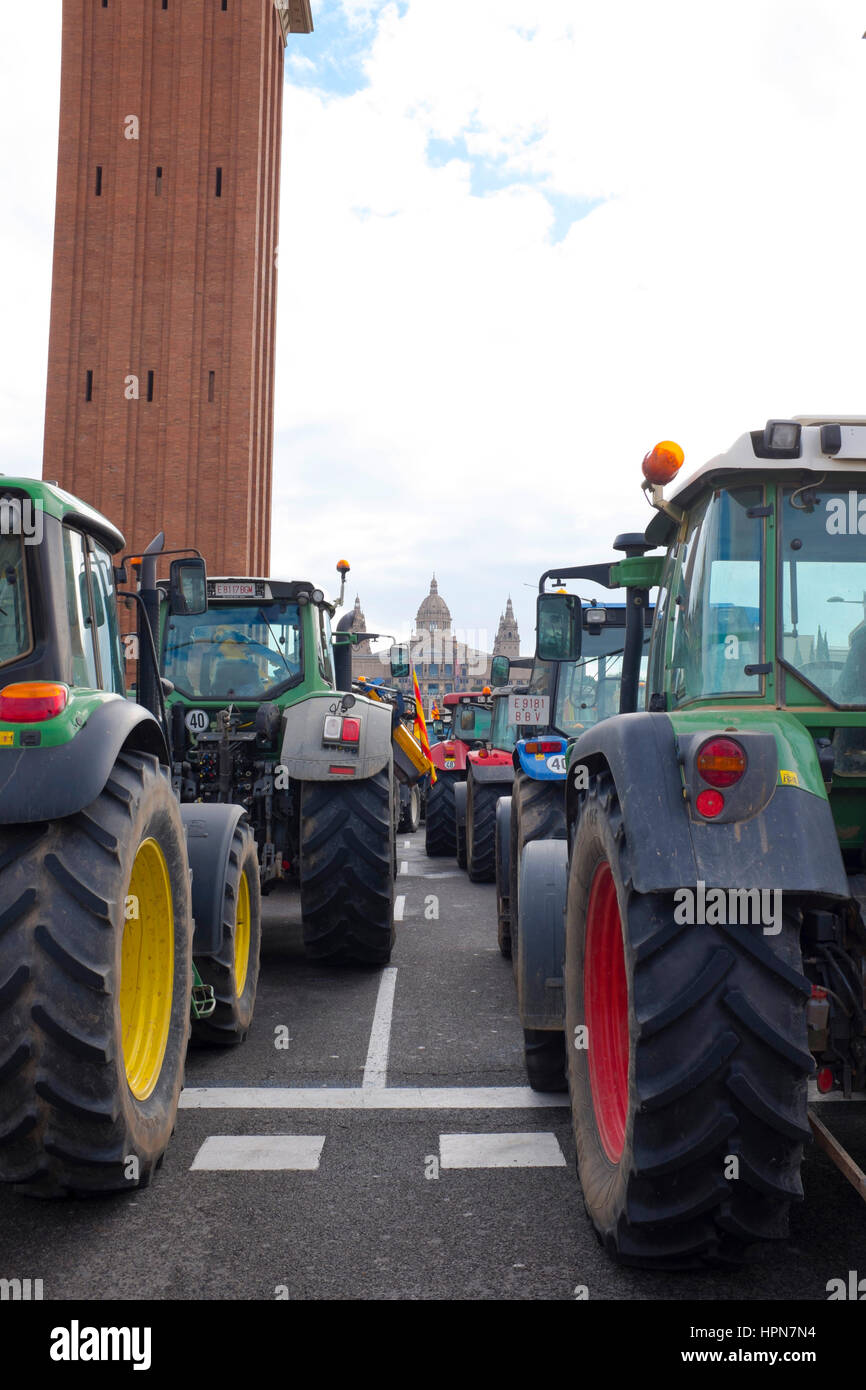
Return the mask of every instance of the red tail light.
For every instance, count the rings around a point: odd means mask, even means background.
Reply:
[[[720,814],[724,807],[724,799],[720,792],[713,790],[702,790],[696,798],[696,807],[700,814],[706,818],[714,818]]]
[[[68,689],[63,685],[45,682],[23,682],[9,685],[0,691],[0,720],[10,722],[38,722],[52,718],[61,713],[67,705]]]
[[[733,740],[725,738],[714,738],[702,745],[697,756],[697,770],[702,779],[713,787],[729,787],[741,779],[746,769],[746,754],[741,745]]]
[[[360,720],[356,718],[344,718],[342,722],[342,742],[348,742],[355,743],[359,742],[360,736]]]

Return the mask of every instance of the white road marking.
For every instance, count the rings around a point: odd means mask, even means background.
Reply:
[[[411,844],[411,841],[407,839],[408,840],[404,840],[403,845],[404,848],[409,848]]]
[[[326,1136],[226,1136],[218,1135],[207,1138],[199,1150],[191,1166],[192,1170],[216,1171],[249,1170],[271,1171],[288,1169],[312,1171],[318,1169]]]
[[[405,895],[400,895],[395,898],[393,917],[395,922],[402,922],[404,918],[405,900]]]
[[[419,875],[427,879],[439,879],[456,876],[460,877],[464,876],[460,870],[452,870],[454,871],[449,871],[434,873],[426,873]]]
[[[408,875],[408,861],[400,861],[399,873],[402,875]]]
[[[509,1134],[503,1133],[481,1134],[440,1134],[440,1159],[442,1169],[536,1167],[566,1167],[566,1161],[556,1137],[553,1133],[530,1133]]]
[[[369,1042],[362,1084],[363,1088],[384,1087],[386,1083],[390,1037],[397,969],[392,966],[383,970],[378,993]]]
[[[379,1110],[396,1109],[440,1110],[459,1109],[479,1110],[552,1108],[569,1106],[568,1097],[558,1093],[538,1093],[527,1087],[462,1087],[446,1088],[386,1087],[373,1085],[364,1088],[326,1087],[322,1088],[250,1087],[223,1086],[186,1088],[180,1095],[180,1108],[189,1109]]]

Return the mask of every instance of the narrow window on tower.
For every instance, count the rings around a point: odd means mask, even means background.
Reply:
[[[146,398],[148,402],[152,402],[154,398],[154,373],[152,370],[147,372],[147,387]]]
[[[159,196],[162,190],[163,166],[156,166],[155,189],[155,194]]]
[[[93,374],[92,370],[87,370],[85,376],[85,402],[92,402],[93,378]]]
[[[102,193],[102,166],[96,166],[95,189],[95,196],[100,197]]]
[[[209,371],[208,376],[208,402],[214,402],[215,384],[215,371]]]
[[[223,11],[227,11],[227,0],[221,0],[221,10]]]
[[[165,10],[164,11],[168,9],[168,0],[162,0],[162,10]]]
[[[215,190],[215,197],[221,197],[222,191],[222,167],[216,167]]]

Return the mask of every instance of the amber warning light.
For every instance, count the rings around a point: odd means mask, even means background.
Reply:
[[[672,480],[684,462],[684,453],[681,447],[673,441],[661,441],[644,457],[642,468],[644,476],[649,483],[655,485],[664,485]]]

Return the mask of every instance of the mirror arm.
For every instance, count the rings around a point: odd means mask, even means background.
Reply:
[[[582,578],[598,584],[605,588],[614,589],[620,586],[611,581],[610,569],[617,561],[612,561],[608,563],[574,567],[559,567],[545,571],[540,578],[538,587],[539,593],[543,593],[545,584],[548,579],[560,580],[570,578]]]

